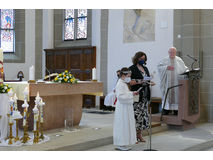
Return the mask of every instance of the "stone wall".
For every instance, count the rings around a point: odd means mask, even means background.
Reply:
[[[196,58],[200,59],[200,66],[198,62],[195,67],[200,67],[202,70],[202,77],[200,81],[200,101],[201,109],[200,122],[208,121],[213,123],[213,64],[213,15],[213,10],[189,10],[174,10],[174,46],[176,46],[178,50],[182,54],[180,54],[187,66],[190,67],[193,60],[187,57],[188,54]]]

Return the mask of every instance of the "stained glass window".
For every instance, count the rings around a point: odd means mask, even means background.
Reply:
[[[87,37],[87,9],[65,9],[65,13],[64,28],[64,40],[69,40],[82,39],[86,39]]]
[[[1,19],[0,24],[1,28],[0,29],[0,46],[3,50],[5,52],[14,52],[15,33],[14,26],[14,10],[12,9],[1,9],[0,11],[0,15]]]
[[[64,39],[67,40],[74,40],[74,29],[75,29],[74,25],[75,21],[74,16],[75,16],[74,11],[74,9],[66,9],[65,12],[65,20],[64,27],[65,25],[64,32]]]
[[[83,39],[87,38],[87,9],[78,9],[78,13],[77,24],[77,39]]]

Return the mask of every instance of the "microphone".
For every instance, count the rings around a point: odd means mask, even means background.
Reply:
[[[46,66],[45,67],[45,68],[49,75],[49,82],[51,80],[50,76],[50,72]]]
[[[192,57],[189,55],[187,55],[187,56],[197,62],[198,60],[196,58]]]

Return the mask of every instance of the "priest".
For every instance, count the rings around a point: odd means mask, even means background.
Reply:
[[[176,56],[176,53],[177,51],[175,47],[171,47],[170,49],[169,47],[168,53],[169,55],[161,60],[158,64],[157,66],[159,75],[160,77],[160,87],[162,94],[162,104],[164,104],[164,100],[166,95],[167,89],[168,87],[172,87],[173,86],[178,85],[178,79],[179,75],[183,73],[188,70],[188,69],[187,65],[186,67],[183,61],[180,57]],[[164,110],[163,109],[163,114],[168,114],[171,112],[173,113],[171,114],[177,115],[178,113],[178,87],[174,87],[176,88],[171,89],[168,94]]]

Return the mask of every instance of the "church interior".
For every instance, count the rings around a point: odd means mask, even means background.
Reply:
[[[124,67],[131,67],[132,59],[136,52],[141,51],[147,54],[147,67],[155,85],[150,87],[151,93],[151,99],[149,105],[149,117],[151,126],[148,131],[141,131],[146,141],[134,145],[132,151],[152,150],[167,151],[213,151],[213,145],[213,41],[213,9],[207,9],[0,9],[1,22],[0,57],[0,85],[5,86],[0,91],[0,151],[115,151],[113,144],[113,123],[116,106],[106,105],[105,100],[107,95],[112,92],[117,80],[117,71]],[[162,115],[164,105],[160,86],[161,82],[157,66],[160,60],[167,56],[169,48],[174,46],[177,50],[176,55],[182,59],[189,70],[179,81],[182,86],[177,86],[179,93],[179,104],[178,115]]]

